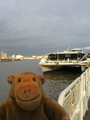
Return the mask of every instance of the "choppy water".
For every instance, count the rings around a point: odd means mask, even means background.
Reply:
[[[30,71],[36,73],[38,75],[43,75],[41,67],[39,65],[39,61],[41,60],[22,60],[24,61],[19,61],[5,62],[1,62],[0,65],[0,104],[4,102],[8,96],[9,91],[10,87],[10,85],[7,81],[8,76],[11,75],[16,75],[21,72],[28,71]],[[55,72],[45,75],[44,74],[45,79],[45,83],[43,85],[44,90],[47,95],[53,99],[57,98],[57,97],[63,89],[67,87],[70,83],[81,74],[80,71],[72,69],[73,70],[70,70],[66,69],[68,70],[56,71]]]

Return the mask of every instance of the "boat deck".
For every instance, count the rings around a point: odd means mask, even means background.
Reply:
[[[83,120],[90,120],[90,100],[89,98],[88,106],[88,110],[86,112],[85,116]]]

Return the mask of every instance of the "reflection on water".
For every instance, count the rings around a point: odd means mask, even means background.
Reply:
[[[72,82],[78,77],[79,77],[81,73],[79,68],[75,68],[73,69],[65,69],[58,71],[53,72],[49,74],[45,75],[44,76],[46,80],[46,83],[44,84],[44,88],[47,95],[52,98],[54,99],[58,98],[57,97],[63,89],[64,89]]]

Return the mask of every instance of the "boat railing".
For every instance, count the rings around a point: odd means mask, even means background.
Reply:
[[[83,120],[83,118],[85,115],[86,111],[88,108],[88,102],[90,95],[90,66],[86,71],[82,73],[80,77],[76,78],[70,85],[61,92],[58,98],[58,103],[65,109],[69,116],[71,120]]]

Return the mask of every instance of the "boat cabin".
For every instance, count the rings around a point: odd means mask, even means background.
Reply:
[[[80,60],[84,55],[84,53],[82,52],[79,53],[78,51],[78,53],[74,52],[70,53],[72,52],[69,52],[65,53],[58,53],[50,54],[48,55],[48,59],[53,61],[58,60],[68,60],[66,59],[73,60]]]

